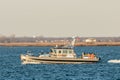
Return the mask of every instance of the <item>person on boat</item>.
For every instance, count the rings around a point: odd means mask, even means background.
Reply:
[[[92,60],[93,58],[94,60],[95,56],[92,52],[91,57]]]

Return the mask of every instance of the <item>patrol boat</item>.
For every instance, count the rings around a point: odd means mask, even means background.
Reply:
[[[75,54],[74,47],[75,40],[74,38],[70,46],[57,46],[53,48],[51,48],[49,53],[47,54],[41,54],[38,56],[29,55],[32,54],[28,52],[27,54],[21,54],[21,56],[20,56],[22,64],[43,64],[41,63],[45,64],[48,63],[46,64],[55,63],[70,64],[75,64],[86,63],[90,63],[97,62],[101,59],[98,57],[93,53],[82,53],[82,55],[77,57],[76,52]]]

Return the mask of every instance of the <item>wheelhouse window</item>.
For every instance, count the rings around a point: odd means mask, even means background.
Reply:
[[[71,49],[69,52],[70,53],[72,53]]]
[[[67,50],[63,50],[63,53],[67,53]]]
[[[52,52],[54,51],[50,49],[50,52]]]
[[[65,53],[65,50],[63,50],[63,53]]]
[[[56,50],[54,50],[54,53],[56,53]]]
[[[61,53],[61,50],[59,50],[59,53]]]

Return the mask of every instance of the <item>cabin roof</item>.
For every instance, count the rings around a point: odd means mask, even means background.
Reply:
[[[52,48],[54,49],[73,49],[73,47],[69,46],[59,46],[57,47]]]

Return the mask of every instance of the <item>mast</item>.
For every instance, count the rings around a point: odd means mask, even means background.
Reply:
[[[71,43],[71,47],[73,48],[75,43],[75,39],[76,40],[74,36],[73,37],[72,36],[73,40]]]

